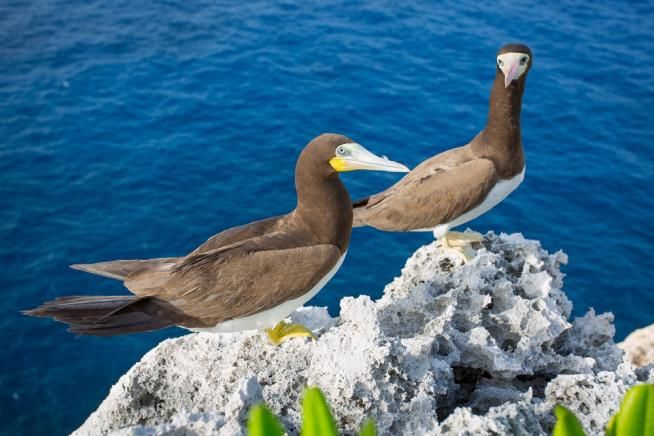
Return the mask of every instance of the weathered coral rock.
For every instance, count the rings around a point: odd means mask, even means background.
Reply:
[[[326,394],[342,431],[352,433],[370,416],[376,421],[381,434],[481,435],[486,434],[549,434],[553,425],[552,406],[559,401],[577,413],[589,434],[600,434],[626,389],[639,380],[630,365],[622,363],[622,353],[613,342],[612,314],[597,315],[592,311],[570,323],[571,303],[562,291],[563,277],[559,266],[568,262],[565,253],[547,254],[536,241],[525,240],[520,234],[498,236],[489,232],[472,261],[460,266],[439,251],[435,243],[420,248],[407,262],[400,276],[386,286],[383,297],[376,302],[366,296],[342,299],[340,319],[331,319],[324,308],[305,308],[293,314],[294,321],[305,323],[317,331],[319,341],[293,340],[272,348],[261,333],[241,333],[232,335],[192,334],[160,343],[115,384],[107,398],[75,434],[81,435],[109,433],[125,434],[241,434],[249,406],[263,400],[279,416],[291,435],[300,431],[299,397],[306,385],[318,385]],[[654,369],[640,373],[640,380],[654,377]]]
[[[622,343],[618,344],[619,347],[625,351],[627,360],[637,367],[643,367],[650,364],[654,364],[654,324],[647,327],[633,331]]]

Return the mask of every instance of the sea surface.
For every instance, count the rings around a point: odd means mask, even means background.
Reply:
[[[469,225],[477,231],[518,232],[541,242],[548,251],[564,250],[569,256],[565,288],[578,316],[589,309],[614,312],[618,340],[633,329],[654,323],[654,146],[654,2],[594,2],[456,1],[246,1],[6,0],[0,4],[0,276],[2,280],[0,315],[0,432],[8,434],[63,434],[74,430],[99,404],[117,378],[162,339],[186,333],[178,329],[118,338],[74,337],[59,323],[20,316],[19,312],[61,295],[126,293],[120,283],[69,269],[68,264],[125,258],[149,258],[184,254],[222,229],[288,211],[295,206],[293,171],[301,147],[321,132],[344,133],[371,150],[413,166],[438,152],[466,143],[484,126],[497,49],[506,42],[522,41],[534,50],[534,66],[528,77],[522,119],[527,168],[525,182],[501,205]],[[312,302],[338,313],[340,297],[367,294],[377,298],[416,248],[433,240],[430,234],[393,234],[357,228],[344,267]],[[397,180],[398,174],[356,172],[342,176],[354,198],[380,190]]]

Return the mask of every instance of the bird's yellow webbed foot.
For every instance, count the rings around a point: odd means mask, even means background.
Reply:
[[[277,346],[290,339],[300,337],[307,337],[313,340],[317,340],[316,336],[312,332],[311,330],[304,326],[299,324],[293,324],[282,321],[271,329],[265,329],[270,343]]]
[[[483,235],[476,232],[449,232],[439,240],[441,245],[444,250],[455,252],[460,257],[461,257],[464,263],[469,261],[475,257],[476,251],[471,246],[472,243],[483,241]]]

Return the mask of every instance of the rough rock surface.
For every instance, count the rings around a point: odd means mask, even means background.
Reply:
[[[228,335],[198,333],[162,342],[120,379],[99,407],[75,433],[79,435],[112,433],[127,435],[166,434],[241,434],[249,406],[264,400],[283,421],[290,435],[299,432],[299,396],[306,385],[318,385],[326,394],[342,431],[352,434],[368,416],[374,418],[381,434],[481,435],[486,434],[549,434],[553,425],[552,406],[559,401],[577,413],[589,434],[600,434],[627,388],[639,380],[654,380],[652,366],[635,373],[613,342],[612,314],[597,315],[592,311],[570,323],[571,303],[562,291],[563,277],[559,266],[568,262],[565,253],[547,254],[537,241],[526,240],[520,235],[488,234],[473,260],[461,266],[439,251],[435,243],[420,248],[407,262],[400,276],[386,286],[382,299],[373,302],[368,296],[342,299],[340,319],[330,318],[324,308],[305,308],[293,314],[294,321],[304,323],[317,331],[319,341],[293,340],[273,348],[259,332]]]
[[[654,324],[647,327],[633,331],[622,343],[618,344],[619,347],[625,351],[625,358],[635,366],[640,368],[654,363]]]

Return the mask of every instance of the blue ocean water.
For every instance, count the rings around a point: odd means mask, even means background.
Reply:
[[[0,390],[0,431],[10,434],[61,434],[73,430],[94,410],[120,375],[161,339],[185,333],[177,330],[115,338],[75,338],[60,324],[19,316],[19,311],[64,294],[125,293],[119,283],[68,269],[68,264],[123,258],[147,258],[184,254],[221,229],[288,211],[294,206],[293,169],[298,153],[308,140],[324,131],[344,133],[374,151],[413,166],[429,156],[469,141],[484,125],[497,48],[508,41],[526,42],[534,51],[534,66],[528,77],[522,120],[527,167],[526,181],[507,201],[470,225],[475,229],[523,233],[553,251],[563,249],[570,255],[565,288],[578,316],[590,307],[615,313],[618,337],[654,321],[653,260],[654,101],[653,2],[620,3],[604,0],[553,5],[548,2],[502,1],[487,5],[473,0],[436,2],[371,0],[367,2],[285,0],[280,2],[179,1],[147,2],[81,0],[11,1],[0,4],[0,271],[2,276]],[[369,229],[356,229],[344,267],[312,303],[337,312],[340,297],[365,293],[377,297],[415,249],[431,240],[430,234],[387,234]],[[381,189],[397,180],[398,174],[354,173],[343,176],[354,198]]]

